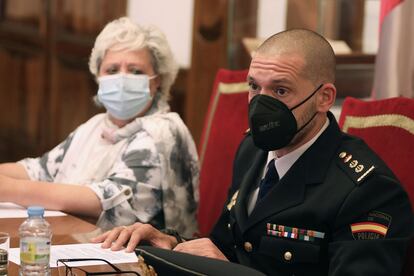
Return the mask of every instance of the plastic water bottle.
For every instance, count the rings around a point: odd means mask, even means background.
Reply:
[[[49,223],[44,218],[44,208],[39,206],[30,206],[27,211],[28,213],[28,218],[23,222],[19,228],[20,244],[20,275],[50,275],[50,269],[49,265],[51,240],[52,235]]]

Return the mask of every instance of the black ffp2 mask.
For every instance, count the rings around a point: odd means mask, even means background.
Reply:
[[[265,151],[271,151],[283,148],[289,144],[297,133],[313,120],[312,119],[316,116],[316,112],[307,123],[306,123],[299,129],[297,129],[297,123],[292,111],[310,99],[323,85],[322,83],[312,94],[295,106],[290,109],[282,101],[266,95],[257,95],[252,98],[249,105],[249,110],[248,114],[249,118],[249,125],[253,140],[255,145]]]

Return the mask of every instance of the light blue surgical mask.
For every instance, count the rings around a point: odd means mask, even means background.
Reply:
[[[98,94],[98,100],[103,104],[106,109],[114,118],[124,120],[131,119],[144,110],[148,103],[152,98],[150,91],[149,82],[152,79],[156,77],[156,75],[149,77],[148,75],[117,74],[104,76],[98,78],[99,87]]]

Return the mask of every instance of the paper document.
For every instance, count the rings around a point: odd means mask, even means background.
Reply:
[[[9,202],[0,202],[0,218],[25,218],[29,215],[27,215],[27,210],[25,207]],[[62,212],[58,211],[51,211],[45,210],[44,216],[46,217],[61,216],[66,216],[66,214]]]
[[[97,258],[104,259],[108,261],[113,264],[124,263],[132,263],[138,261],[137,257],[134,252],[130,253],[126,253],[124,250],[118,251],[112,251],[109,249],[102,249],[100,244],[85,243],[87,244],[54,245],[51,246],[50,267],[57,267],[56,264],[57,259],[85,258]],[[20,248],[13,248],[9,250],[9,260],[20,266]],[[102,264],[102,262],[92,261],[84,261],[80,262],[70,262],[69,266],[77,266],[100,265]]]

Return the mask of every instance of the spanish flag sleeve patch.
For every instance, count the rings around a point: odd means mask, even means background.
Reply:
[[[371,232],[379,234],[383,236],[385,236],[387,232],[388,228],[388,227],[385,226],[380,224],[369,222],[359,222],[361,223],[357,223],[351,224],[351,228],[353,235],[354,233],[365,232]]]
[[[369,240],[380,239],[384,238],[387,234],[389,226],[391,222],[391,217],[384,213],[376,211],[371,211],[365,219],[362,219],[357,222],[352,223],[350,226],[352,234],[355,240]]]

